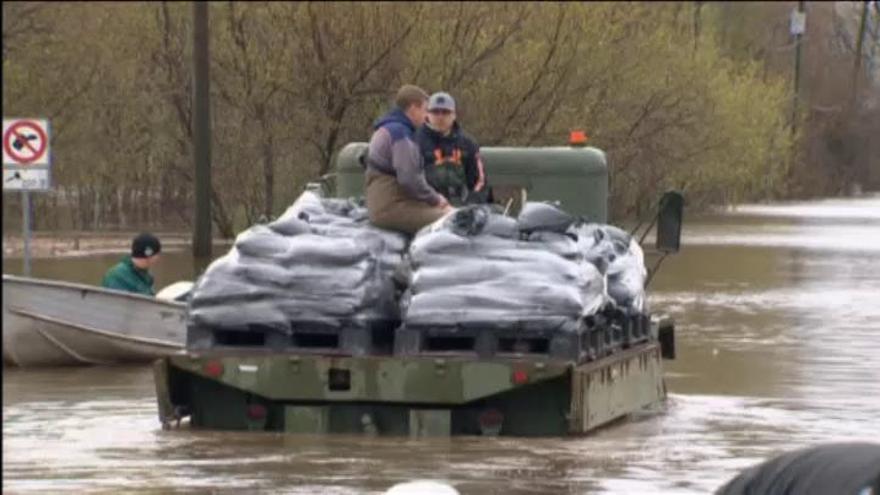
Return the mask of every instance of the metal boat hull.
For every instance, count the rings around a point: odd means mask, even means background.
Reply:
[[[2,353],[4,363],[23,367],[110,364],[146,362],[183,351],[186,333],[185,318],[186,304],[74,283],[3,275]]]

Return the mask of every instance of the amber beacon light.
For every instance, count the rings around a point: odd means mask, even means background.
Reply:
[[[586,144],[588,137],[584,130],[571,130],[569,138],[569,144],[573,146],[582,146]]]

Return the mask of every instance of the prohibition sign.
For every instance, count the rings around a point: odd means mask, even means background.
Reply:
[[[3,142],[4,150],[9,157],[18,164],[27,165],[40,160],[44,157],[47,149],[48,143],[47,135],[41,126],[35,122],[26,120],[16,122],[7,130],[3,137]],[[35,145],[32,141],[35,134],[38,141]],[[29,129],[32,133],[27,132]]]

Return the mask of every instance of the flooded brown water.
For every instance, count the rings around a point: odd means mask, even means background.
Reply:
[[[397,482],[423,478],[447,481],[464,494],[589,493],[706,493],[714,490],[741,469],[780,451],[823,442],[849,440],[880,441],[880,196],[874,198],[740,207],[737,212],[687,221],[683,252],[667,260],[653,284],[652,307],[676,317],[679,359],[665,364],[670,398],[664,410],[643,414],[583,438],[406,440],[351,437],[315,437],[160,430],[153,385],[149,367],[3,370],[3,493],[380,493]],[[37,260],[33,268],[36,276],[97,283],[103,270],[119,256],[82,260]],[[193,262],[182,255],[167,255],[157,274],[158,287],[191,275]],[[4,259],[4,273],[16,273],[21,261]]]

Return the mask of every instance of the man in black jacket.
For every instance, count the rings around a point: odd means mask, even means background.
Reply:
[[[462,130],[456,119],[456,108],[454,99],[448,93],[440,92],[431,95],[428,104],[428,123],[417,130],[416,139],[421,151],[425,166],[425,176],[429,184],[455,206],[492,202],[491,191],[488,185],[484,167],[479,152],[479,145],[466,133]]]

